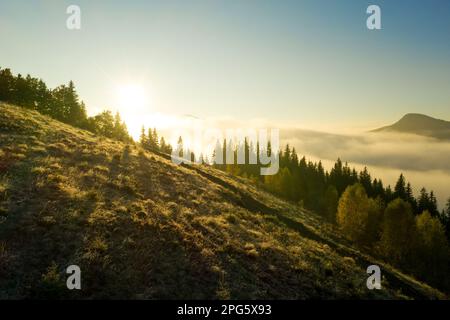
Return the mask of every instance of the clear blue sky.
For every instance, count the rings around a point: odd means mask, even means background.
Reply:
[[[235,0],[127,1],[98,0],[94,1],[33,1],[0,1],[0,67],[10,67],[15,73],[26,73],[43,78],[51,87],[73,80],[92,113],[106,107],[117,108],[117,87],[128,82],[142,85],[151,98],[147,111],[175,114],[190,114],[202,117],[234,117],[241,119],[261,118],[307,126],[360,123],[383,124],[391,122],[407,112],[419,112],[450,120],[450,1],[440,0],[418,1],[405,0],[385,1],[330,1],[322,0],[300,1]],[[366,9],[369,4],[381,5],[382,13],[382,31],[369,31],[366,27]],[[66,7],[71,4],[80,5],[82,12],[82,31],[66,30]]]

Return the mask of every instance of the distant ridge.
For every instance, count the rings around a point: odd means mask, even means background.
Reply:
[[[420,135],[445,140],[450,140],[450,121],[443,120],[434,118],[426,115],[415,113],[409,113],[404,116],[398,121],[394,124],[373,130],[370,132],[390,132],[407,133]]]

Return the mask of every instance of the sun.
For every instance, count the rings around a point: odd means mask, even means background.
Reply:
[[[142,127],[144,126],[146,130],[149,128],[155,128],[159,130],[167,131],[180,125],[179,119],[175,116],[162,113],[157,110],[157,101],[151,86],[147,82],[143,81],[140,85],[139,82],[125,82],[114,87],[115,103],[115,108],[119,113],[122,119],[127,126],[127,129],[130,135],[137,141],[141,134]],[[144,87],[143,83],[147,83]]]
[[[119,111],[121,117],[126,123],[129,133],[135,138],[139,136],[141,126],[146,124],[146,117],[151,111],[151,102],[148,87],[138,83],[128,82],[117,85],[113,88],[115,96],[115,104],[117,111]]]
[[[142,85],[136,84],[127,84],[118,86],[117,92],[118,96],[118,101],[120,109],[125,112],[135,111],[141,111],[146,108],[149,102],[148,95],[146,91]]]

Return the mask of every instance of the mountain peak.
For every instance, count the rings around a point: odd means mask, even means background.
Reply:
[[[414,134],[419,135],[431,137],[439,139],[450,140],[450,122],[443,120],[434,118],[427,115],[416,113],[407,113],[398,121],[394,124],[373,130],[372,132],[393,132]]]
[[[423,119],[435,119],[427,115],[419,113],[407,113],[400,119],[418,119],[416,118]]]
[[[429,121],[448,122],[443,120],[437,119],[427,115],[418,113],[406,113],[399,121]]]

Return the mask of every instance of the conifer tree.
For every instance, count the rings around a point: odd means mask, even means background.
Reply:
[[[159,142],[158,134],[157,133],[156,128],[154,128],[152,134],[152,139],[153,139],[152,143],[154,150],[158,150],[160,149]]]
[[[148,149],[148,138],[145,132],[145,128],[146,127],[142,126],[141,131],[140,138],[139,142],[142,148],[147,149]]]
[[[406,182],[404,177],[401,173],[398,179],[394,188],[394,197],[396,198],[400,198],[404,200],[408,199],[407,198],[406,189]]]

